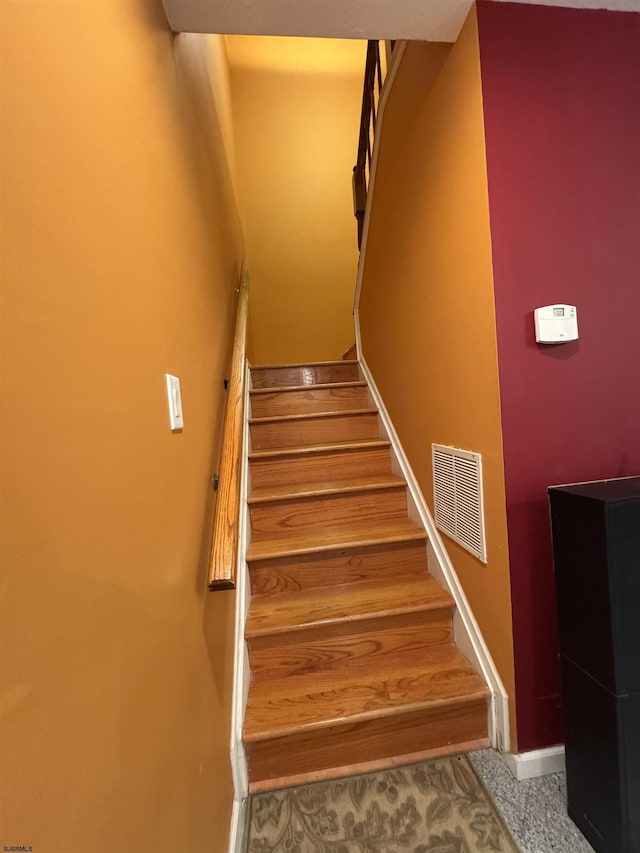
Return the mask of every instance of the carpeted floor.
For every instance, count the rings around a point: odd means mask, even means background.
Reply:
[[[348,777],[253,795],[250,799],[245,853],[519,853],[499,815],[466,756],[460,755],[425,762],[381,772]]]

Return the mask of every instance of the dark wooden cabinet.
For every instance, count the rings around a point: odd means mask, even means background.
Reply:
[[[569,814],[598,853],[640,853],[640,477],[549,488],[562,671]]]

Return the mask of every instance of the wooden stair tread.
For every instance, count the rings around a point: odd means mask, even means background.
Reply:
[[[367,387],[367,382],[363,380],[352,380],[350,381],[310,384],[294,386],[279,386],[251,389],[249,393],[257,396],[262,395],[322,390],[341,389],[351,387]]]
[[[376,660],[375,667],[367,667],[364,661],[361,666],[292,676],[281,679],[268,678],[262,681],[256,677],[251,683],[244,727],[244,740],[248,743],[299,732],[392,715],[400,711],[427,709],[445,705],[455,705],[489,697],[490,690],[453,644],[446,644],[424,650],[418,660],[409,660],[406,654],[391,656],[383,662]]]
[[[259,596],[252,600],[246,631],[247,638],[268,635],[341,621],[350,620],[354,625],[360,619],[454,607],[453,599],[432,576],[426,572],[420,574],[373,580],[286,593],[270,596]]]
[[[335,480],[350,481],[367,477],[375,478],[392,474],[392,461],[389,441],[371,437],[355,439],[350,443],[344,444],[344,436],[340,437],[340,443],[331,442],[331,436],[323,436],[328,442],[324,444],[318,444],[318,437],[309,436],[313,444],[303,441],[287,448],[276,447],[284,443],[284,436],[274,442],[275,452],[271,449],[251,452],[249,456],[252,495],[257,489],[264,488],[304,485],[322,480]]]
[[[280,415],[254,418],[249,418],[249,424],[252,425],[285,422],[290,421],[298,421],[320,419],[326,419],[342,417],[356,417],[360,415],[366,415],[377,414],[377,408],[366,407],[366,408],[347,410],[339,410],[309,413]]]
[[[255,561],[251,563],[251,582],[252,598],[261,595],[275,595],[307,589],[385,578],[391,569],[395,574],[400,575],[423,573],[427,571],[427,553],[425,539],[379,543],[331,551],[322,551],[295,555],[273,560]]]
[[[320,384],[362,380],[358,361],[341,361],[334,362],[321,362],[292,365],[279,365],[251,368],[251,390],[265,388],[299,386],[314,386]]]
[[[278,487],[263,487],[252,490],[247,502],[251,505],[276,501],[294,500],[307,497],[355,492],[362,492],[394,488],[406,488],[406,481],[402,478],[392,474],[388,475],[380,475],[374,478],[370,477],[355,478],[348,480],[326,481]]]
[[[363,663],[370,668],[394,655],[402,655],[414,660],[419,659],[425,651],[437,645],[453,643],[452,608],[443,608],[398,615],[380,619],[376,617],[345,623],[334,623],[335,630],[330,633],[323,629],[317,630],[312,626],[310,630],[250,640],[251,669],[254,679],[263,680],[272,677],[277,679],[320,671],[361,668]]]
[[[392,523],[376,525],[362,526],[352,529],[342,529],[332,533],[326,532],[261,540],[250,544],[247,554],[248,561],[264,560],[294,555],[353,548],[369,545],[383,545],[387,542],[414,541],[426,540],[426,534],[424,530],[408,520],[397,520]]]
[[[249,423],[252,447],[256,450],[282,448],[315,444],[331,444],[342,441],[347,437],[352,440],[372,440],[379,437],[379,416],[376,408],[343,410],[293,416],[284,416],[250,419]]]
[[[324,382],[318,381],[314,384],[308,383],[302,386],[297,384],[277,386],[272,383],[265,387],[252,390],[250,394],[251,418],[257,418],[309,414],[337,411],[354,411],[371,406],[370,396],[366,382],[353,380],[349,382]]]
[[[318,444],[251,451],[248,457],[250,462],[265,459],[284,457],[296,457],[308,455],[363,449],[383,449],[390,448],[391,442],[385,439],[354,439],[354,440],[335,443]]]
[[[307,368],[314,369],[312,368],[340,365],[346,365],[357,366],[359,362],[355,359],[340,359],[336,360],[321,361],[313,362],[291,363],[278,364],[256,365],[251,368],[251,372],[265,371],[269,370]]]

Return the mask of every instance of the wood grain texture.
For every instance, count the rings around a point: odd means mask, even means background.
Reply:
[[[351,479],[332,478],[324,478],[320,480],[310,480],[303,483],[292,485],[279,485],[260,488],[252,488],[251,493],[248,498],[249,505],[270,504],[307,498],[354,493],[369,492],[384,489],[406,488],[406,484],[403,478],[390,473],[386,473],[375,477],[369,476],[355,477]]]
[[[251,370],[252,389],[269,388],[276,388],[290,386],[303,386],[341,382],[347,382],[356,381],[362,378],[356,361],[340,361],[336,362],[326,362],[301,365],[289,365],[256,367]]]
[[[344,413],[326,412],[313,415],[293,416],[278,418],[250,419],[250,429],[252,450],[283,448],[317,444],[327,444],[349,440],[354,441],[379,438],[378,414],[376,410],[367,409]]]
[[[281,788],[301,785],[354,775],[366,774],[392,768],[416,763],[430,759],[462,753],[466,753],[490,747],[490,741],[488,737],[484,737],[464,742],[456,743],[375,759],[368,758],[363,761],[320,769],[274,777],[250,783],[249,788],[250,793],[258,793]]]
[[[363,764],[375,756],[378,761],[392,763],[398,755],[417,752],[424,755],[433,750],[449,749],[453,752],[460,751],[462,745],[471,741],[486,743],[487,733],[487,702],[484,697],[469,701],[414,709],[405,707],[397,713],[366,720],[362,719],[351,722],[333,717],[329,725],[314,730],[288,733],[275,738],[246,742],[250,780],[252,785],[289,775],[328,771],[333,776],[338,766]]]
[[[322,479],[360,479],[364,477],[376,477],[391,473],[390,444],[387,440],[375,440],[347,445],[339,445],[304,447],[283,451],[259,451],[251,453],[249,459],[253,495],[258,489],[272,486],[282,486],[316,482]]]
[[[367,546],[297,555],[271,560],[254,561],[250,567],[251,592],[253,596],[274,595],[306,589],[313,589],[330,585],[339,585],[368,580],[382,579],[427,571],[425,540],[420,537],[417,541],[383,542]]]
[[[310,532],[335,531],[359,524],[378,523],[407,517],[406,484],[401,479],[396,482],[364,488],[354,488],[348,487],[328,489],[299,497],[294,496],[286,499],[273,499],[250,504],[252,541],[257,542],[269,538],[304,535]]]
[[[212,541],[209,568],[209,586],[210,590],[235,588],[238,553],[238,533],[239,525],[245,383],[245,364],[249,278],[247,269],[243,268],[239,291],[234,338],[222,435],[222,446],[219,470],[219,484],[214,514]]]
[[[366,616],[351,620],[346,619],[298,627],[294,630],[248,637],[252,672],[258,679],[283,677],[332,669],[339,671],[355,663],[375,667],[388,656],[399,654],[420,654],[433,646],[452,642],[452,608],[445,605],[438,608],[426,608],[395,612],[389,609],[386,614]]]
[[[246,556],[250,565],[261,560],[272,560],[277,558],[301,556],[306,554],[319,553],[325,554],[380,544],[385,542],[426,541],[426,532],[411,521],[401,520],[392,523],[376,525],[361,526],[332,533],[326,532],[306,535],[294,538],[290,537],[251,542]]]
[[[338,623],[355,623],[373,615],[379,618],[436,609],[451,608],[454,603],[452,597],[431,575],[425,573],[401,577],[391,576],[384,580],[379,579],[271,596],[264,596],[253,602],[246,627],[247,639],[284,633],[291,634],[306,628],[322,629],[326,637],[332,636],[332,628]]]
[[[253,680],[246,713],[244,733],[245,743],[325,727],[335,720],[367,720],[394,715],[401,708],[414,710],[473,701],[490,695],[488,689],[454,645],[439,645],[424,651],[419,660],[407,659],[407,655],[391,655],[372,672],[365,661],[356,661],[339,672],[331,670],[262,681]]]
[[[427,572],[426,533],[408,518],[405,481],[391,472],[390,443],[381,437],[377,411],[368,407],[369,396],[356,363],[287,366],[253,371],[249,508],[252,536],[247,555],[252,594],[246,629],[251,675],[243,737],[248,755],[251,787],[268,787],[281,779],[333,773],[337,768],[375,761],[393,763],[399,755],[422,755],[486,741],[488,688],[453,644],[453,598]],[[355,371],[349,380],[343,370]]]
[[[303,390],[296,388],[273,391],[256,390],[250,393],[251,417],[257,417],[330,411],[361,409],[371,406],[366,382],[357,382],[308,387]]]

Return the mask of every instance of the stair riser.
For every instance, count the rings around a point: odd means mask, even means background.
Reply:
[[[361,379],[357,363],[351,362],[342,362],[344,363],[289,366],[266,368],[252,368],[251,373],[252,389],[265,388],[286,387],[356,381]]]
[[[301,391],[276,392],[265,394],[251,394],[251,417],[269,417],[283,415],[359,409],[366,408],[370,405],[368,391],[366,386],[349,386],[341,388],[312,389]]]
[[[274,538],[329,529],[334,531],[351,527],[360,522],[365,523],[404,518],[407,514],[406,490],[404,486],[398,488],[313,497],[273,503],[254,505],[250,507],[251,534],[254,541],[266,538]]]
[[[292,485],[336,479],[346,480],[357,477],[369,476],[374,477],[391,473],[390,452],[388,448],[368,449],[309,454],[282,458],[254,460],[250,462],[251,484],[252,488]]]
[[[400,652],[414,655],[434,645],[452,642],[452,609],[447,606],[433,610],[371,617],[355,621],[345,620],[266,635],[248,637],[247,641],[251,658],[252,676],[257,679],[280,677],[345,667],[356,668],[375,666],[387,655]]]
[[[384,759],[392,760],[398,755],[437,750],[441,755],[443,745],[460,743],[483,739],[487,737],[487,702],[483,699],[428,709],[403,711],[358,722],[337,723],[306,731],[246,744],[250,784],[273,780],[275,784],[280,777],[320,771]]]
[[[250,563],[251,595],[268,595],[373,579],[406,574],[425,572],[427,568],[425,541],[391,543],[331,552],[322,552]]]
[[[261,450],[275,448],[294,447],[325,443],[337,443],[352,440],[365,440],[378,438],[378,419],[377,412],[353,415],[342,415],[335,417],[314,418],[277,422],[255,423],[250,425],[251,444],[252,450]]]

